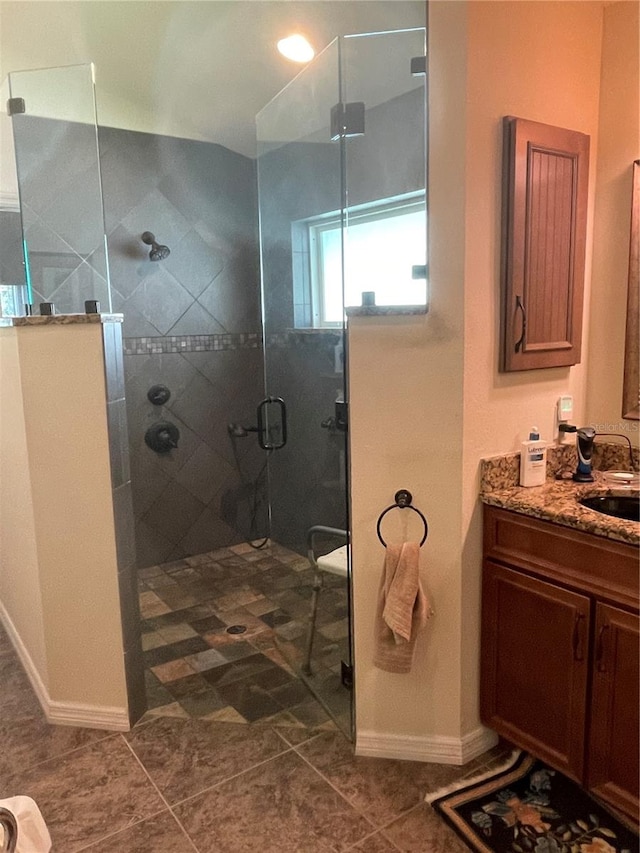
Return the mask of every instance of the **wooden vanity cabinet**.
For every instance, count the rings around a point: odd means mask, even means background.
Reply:
[[[510,741],[537,756],[638,820],[639,694],[638,549],[629,544],[606,539],[486,505],[484,512],[484,550],[482,599],[481,680],[480,702],[482,722]]]
[[[639,616],[608,605],[596,603],[595,641],[591,698],[591,721],[588,746],[589,756],[587,786],[604,800],[637,817],[639,777],[637,757],[640,749],[638,712],[640,671],[638,650],[640,646]]]

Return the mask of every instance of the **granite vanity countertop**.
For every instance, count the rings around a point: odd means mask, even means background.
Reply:
[[[595,482],[586,484],[579,484],[569,480],[548,479],[544,485],[535,487],[508,486],[501,488],[481,491],[480,500],[484,503],[604,537],[637,545],[640,541],[640,522],[619,519],[581,506],[578,502],[581,498],[597,494],[608,495],[639,495],[636,487],[628,487],[612,486],[604,481],[604,474],[594,471]]]

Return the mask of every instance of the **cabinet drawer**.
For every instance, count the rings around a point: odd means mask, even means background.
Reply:
[[[638,585],[639,576],[638,549],[632,545],[600,537],[490,506],[484,506],[484,551],[487,558],[517,567],[539,576],[633,609],[638,610]]]

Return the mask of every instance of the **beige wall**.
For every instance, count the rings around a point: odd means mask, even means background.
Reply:
[[[430,145],[432,162],[439,163],[430,180],[431,305],[429,315],[403,318],[353,318],[349,324],[350,419],[357,727],[359,744],[378,732],[414,738],[426,735],[457,736],[460,730],[460,625],[461,477],[464,265],[462,251],[464,229],[465,85],[466,12],[464,3],[437,4],[430,17]],[[385,673],[371,666],[373,617],[384,552],[375,535],[377,517],[400,487],[409,489],[430,523],[429,540],[423,551],[423,569],[436,614],[418,643],[414,673],[408,676]],[[383,529],[388,538],[398,537],[401,522],[409,524],[409,536],[422,535],[415,514],[393,512]]]
[[[21,327],[10,331],[17,341],[21,387],[16,389],[16,399],[21,391],[24,418],[19,461],[23,471],[14,478],[27,495],[24,473],[28,472],[33,512],[31,528],[25,528],[20,550],[7,551],[4,544],[11,517],[2,515],[2,541],[3,590],[25,588],[23,554],[27,553],[32,583],[24,592],[27,603],[32,595],[34,616],[41,614],[40,645],[43,634],[47,657],[31,655],[48,689],[48,702],[53,706],[108,709],[108,715],[126,721],[127,707],[108,445],[102,328],[100,324]],[[22,626],[22,612],[10,596],[2,602],[14,622],[19,618],[20,641],[34,645]],[[2,435],[2,452],[9,453],[8,436]]]
[[[539,426],[543,440],[555,440],[555,407],[558,396],[569,393],[574,397],[574,423],[585,424],[590,303],[591,255],[597,145],[602,19],[602,3],[583,2],[471,2],[469,7],[469,28],[466,183],[464,442],[464,471],[463,478],[465,555],[463,565],[463,585],[467,593],[463,600],[463,718],[469,726],[477,717],[479,582],[481,546],[481,510],[477,502],[479,458],[492,454],[517,450],[533,424]],[[501,190],[501,122],[503,115],[512,115],[584,132],[591,137],[590,166],[590,199],[588,219],[582,363],[573,367],[498,374]]]
[[[47,662],[33,508],[23,407],[21,377],[16,329],[0,327],[0,598],[0,606],[4,609],[3,618],[12,620],[10,625],[21,639],[25,651],[46,688],[48,684]]]
[[[583,364],[573,367],[508,374],[498,373],[501,185],[501,119],[508,114],[579,130],[592,136],[592,153],[585,310],[588,328],[603,4],[587,2],[434,2],[430,6],[430,211],[431,311],[427,318],[401,321],[361,319],[352,324],[350,335],[354,574],[358,730],[379,730],[416,737],[467,737],[478,728],[478,651],[480,600],[481,514],[477,499],[479,458],[516,449],[532,424],[539,425],[544,439],[553,439],[555,401],[563,393],[574,395],[576,422],[586,418],[586,368],[590,342],[585,331]],[[371,668],[371,632],[374,592],[382,558],[375,537],[375,516],[401,485],[414,489],[416,504],[428,514],[432,530],[424,552],[425,574],[437,612],[422,641],[414,673],[409,676],[388,676]]]
[[[631,200],[632,162],[640,157],[640,38],[639,3],[629,0],[604,6],[603,56],[601,81],[594,235],[592,303],[588,365],[587,420],[603,430],[623,432],[638,444],[638,422],[621,419],[622,401],[622,371],[626,310]]]

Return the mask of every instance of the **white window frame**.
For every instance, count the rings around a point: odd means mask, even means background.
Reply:
[[[344,321],[329,321],[325,319],[323,310],[324,300],[324,267],[321,250],[322,234],[327,231],[338,231],[342,228],[344,215],[345,236],[348,240],[348,229],[350,225],[386,219],[412,212],[425,210],[425,191],[421,190],[400,196],[350,207],[343,212],[335,211],[305,220],[309,250],[309,283],[312,323],[313,328],[341,328]]]

